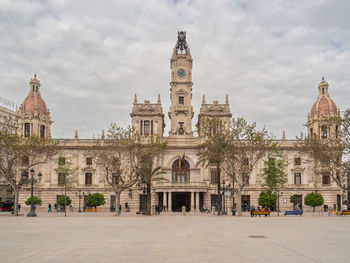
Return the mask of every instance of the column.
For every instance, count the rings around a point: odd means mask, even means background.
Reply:
[[[191,192],[191,212],[195,211],[194,208],[194,192]]]
[[[172,212],[172,192],[169,192],[168,195],[168,211]]]
[[[167,196],[166,192],[163,192],[163,212],[166,208],[166,196]]]
[[[196,211],[199,212],[199,199],[200,193],[198,192],[196,192]]]

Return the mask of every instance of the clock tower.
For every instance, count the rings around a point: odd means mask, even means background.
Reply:
[[[191,122],[194,114],[192,104],[191,106],[192,94],[192,63],[193,61],[186,40],[186,31],[178,31],[178,40],[173,52],[170,62],[171,73],[170,92],[171,105],[168,114],[171,121],[171,125],[169,135],[186,136],[192,136],[193,134]]]

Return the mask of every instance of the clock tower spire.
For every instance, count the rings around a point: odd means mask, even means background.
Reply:
[[[193,108],[191,103],[192,99],[192,62],[193,62],[191,54],[186,41],[186,31],[178,31],[178,39],[174,49],[170,62],[171,73],[170,92],[171,104],[168,115],[171,120],[171,125],[169,133],[171,135],[186,136],[192,136],[193,134],[191,121],[193,117]]]

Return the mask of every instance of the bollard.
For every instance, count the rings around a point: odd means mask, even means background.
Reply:
[[[212,206],[212,215],[215,215],[215,206]]]
[[[182,206],[182,214],[185,215],[186,215],[186,206]]]

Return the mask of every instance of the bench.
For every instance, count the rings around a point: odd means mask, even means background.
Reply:
[[[350,215],[350,210],[342,210],[341,215]]]
[[[302,216],[303,212],[303,210],[294,210],[292,211],[285,211],[284,215],[286,216],[287,215],[298,215]]]
[[[265,215],[266,218],[268,215],[270,215],[271,211],[270,210],[266,210],[258,211],[260,210],[255,210],[251,212],[251,216]]]

